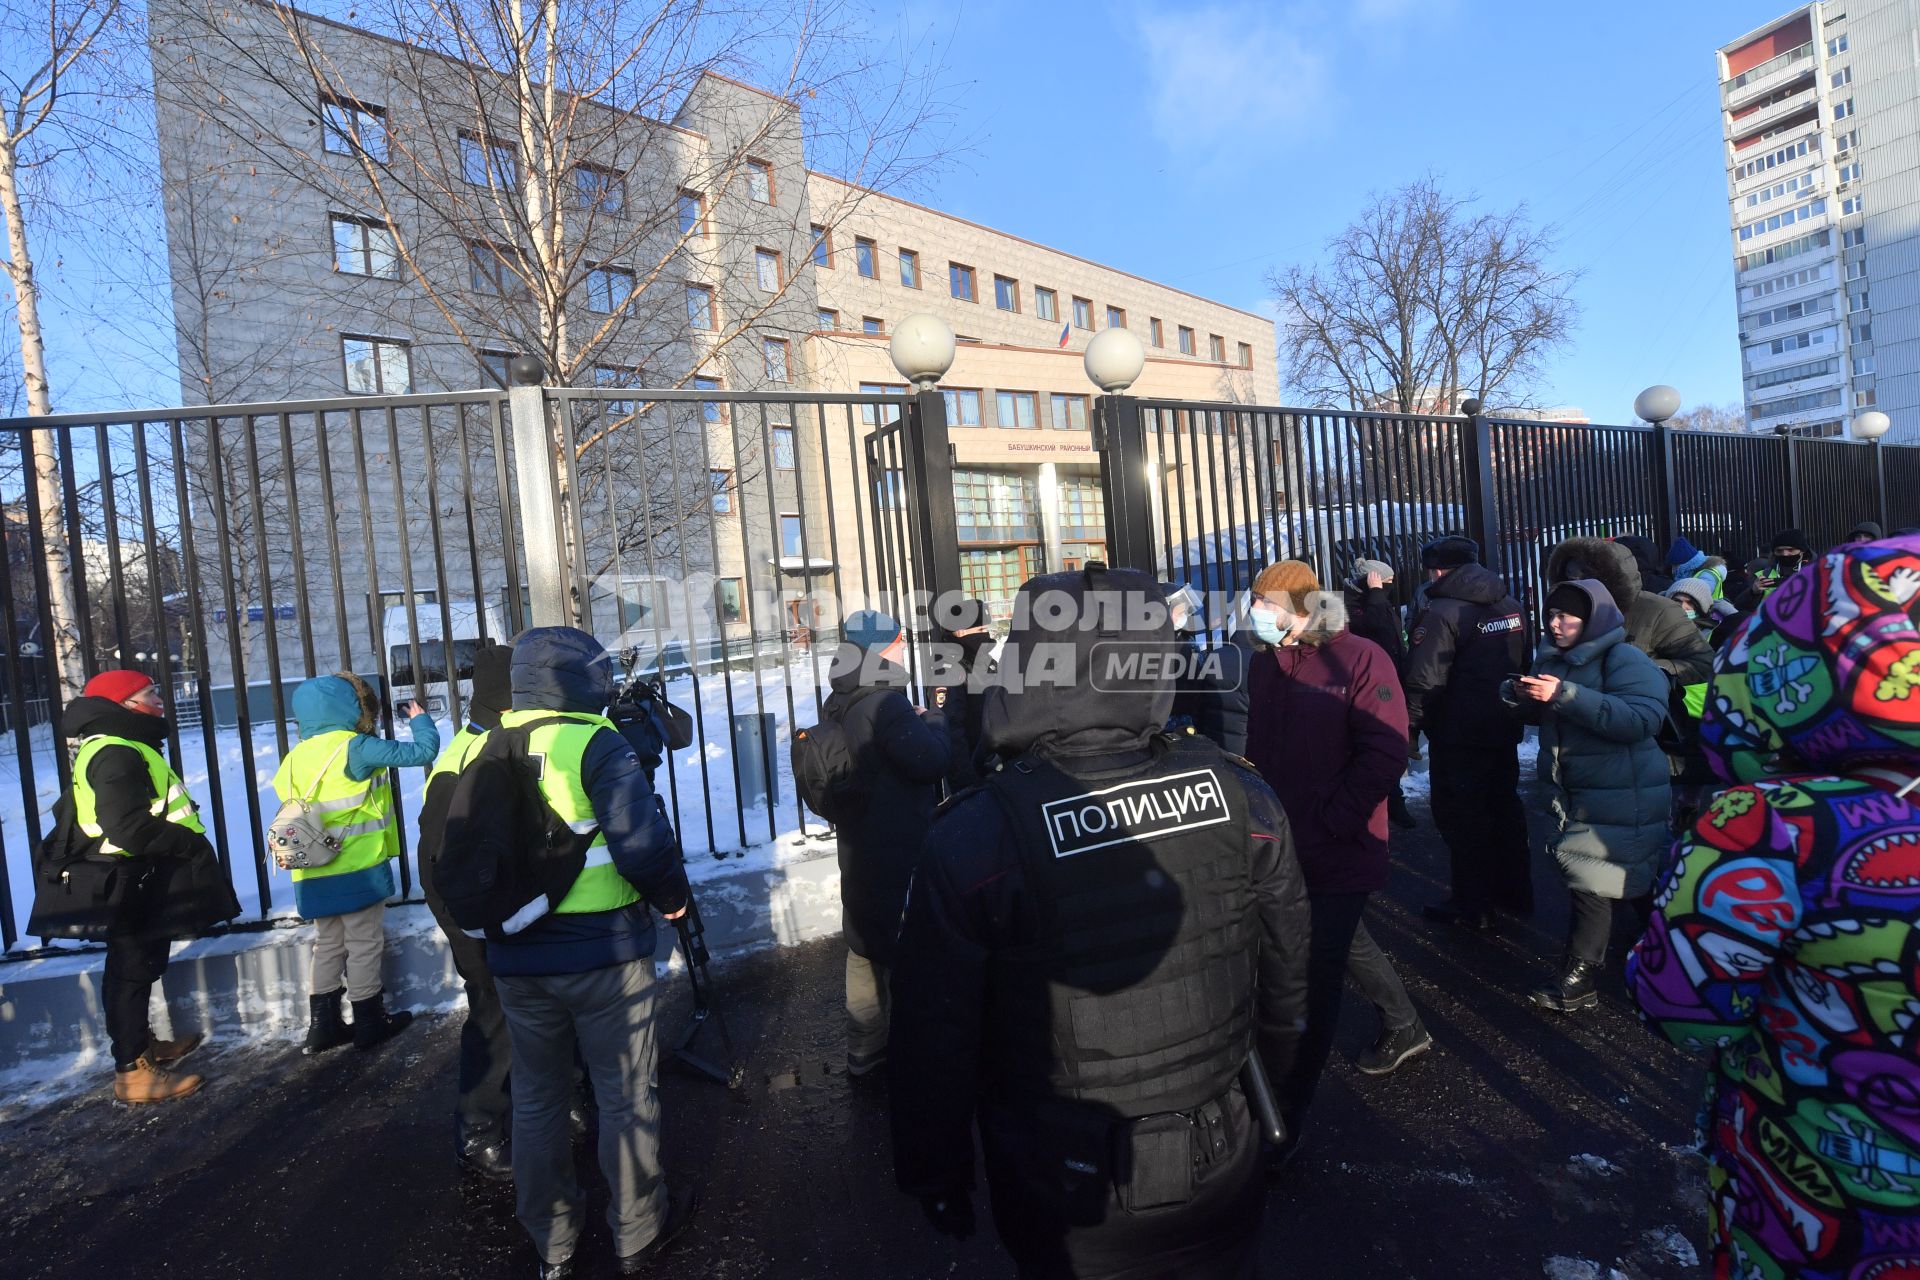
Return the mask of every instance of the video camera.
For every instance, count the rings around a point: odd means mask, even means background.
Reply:
[[[669,751],[681,750],[693,744],[695,726],[691,716],[668,700],[662,675],[657,670],[651,677],[641,675],[638,669],[642,651],[637,647],[628,647],[621,652],[622,678],[615,690],[608,709],[609,718],[634,749],[650,783]]]

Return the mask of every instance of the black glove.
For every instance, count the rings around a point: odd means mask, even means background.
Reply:
[[[958,1239],[968,1239],[975,1233],[976,1221],[970,1193],[959,1189],[921,1197],[922,1210],[936,1230]]]

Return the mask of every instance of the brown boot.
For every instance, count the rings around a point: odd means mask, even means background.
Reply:
[[[134,1105],[168,1101],[187,1096],[197,1091],[204,1082],[200,1075],[179,1075],[156,1066],[151,1056],[143,1054],[132,1068],[115,1070],[114,1095],[117,1101]]]
[[[165,1067],[170,1067],[194,1051],[205,1042],[204,1032],[192,1032],[170,1041],[157,1038],[150,1039],[147,1055],[155,1064]]]

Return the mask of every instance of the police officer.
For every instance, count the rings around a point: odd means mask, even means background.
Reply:
[[[1430,749],[1431,805],[1434,821],[1451,854],[1451,896],[1422,909],[1427,918],[1484,931],[1494,928],[1494,906],[1527,915],[1533,906],[1526,818],[1519,797],[1518,744],[1523,732],[1499,700],[1499,687],[1508,676],[1527,669],[1526,640],[1522,609],[1499,577],[1481,564],[1479,544],[1463,536],[1447,536],[1426,544],[1421,559],[1428,578],[1426,606],[1414,625],[1403,677],[1411,734],[1425,733]]]
[[[1258,1137],[1241,1081],[1256,1043],[1274,1080],[1287,1076],[1304,1013],[1308,909],[1283,809],[1256,773],[1195,734],[1164,734],[1174,692],[1163,668],[1125,660],[1144,652],[1170,653],[1174,642],[1159,589],[1148,574],[1090,564],[1083,572],[1039,576],[1023,587],[982,727],[1001,767],[942,809],[926,842],[895,953],[892,1112],[896,1178],[940,1230],[961,1237],[973,1231],[973,1126],[979,1129],[996,1228],[1024,1277],[1252,1276],[1262,1196]]]
[[[698,1205],[692,1184],[667,1187],[659,1158],[660,1111],[656,1092],[655,935],[650,906],[672,921],[685,913],[689,891],[676,839],[630,745],[604,713],[613,691],[610,656],[595,638],[572,627],[531,628],[516,639],[512,667],[513,709],[501,717],[501,729],[526,732],[528,753],[543,762],[538,786],[549,807],[576,832],[594,831],[583,869],[555,911],[487,946],[487,958],[505,1014],[512,1048],[513,1170],[517,1216],[534,1241],[542,1278],[572,1277],[585,1202],[575,1174],[569,1126],[577,1047],[598,1099],[600,1164],[611,1191],[608,1215],[621,1274],[640,1272],[679,1235]]]

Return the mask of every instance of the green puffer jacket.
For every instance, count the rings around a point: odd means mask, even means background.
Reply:
[[[1655,738],[1668,713],[1668,678],[1648,656],[1626,642],[1624,618],[1603,585],[1590,578],[1573,583],[1590,597],[1594,607],[1582,642],[1565,651],[1543,642],[1532,674],[1557,676],[1562,683],[1552,703],[1521,702],[1510,683],[1502,697],[1524,717],[1540,725],[1539,774],[1555,788],[1551,807],[1559,825],[1548,844],[1570,887],[1612,899],[1637,897],[1651,891],[1668,838],[1671,770]]]

